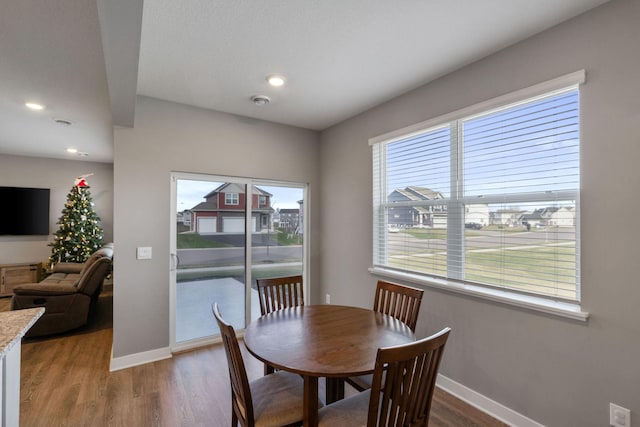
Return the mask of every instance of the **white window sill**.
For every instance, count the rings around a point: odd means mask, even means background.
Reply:
[[[556,301],[546,298],[527,295],[523,295],[506,291],[465,284],[432,278],[427,278],[421,275],[385,269],[380,267],[370,267],[369,272],[377,276],[410,282],[416,284],[447,291],[476,297],[531,310],[584,322],[588,321],[589,313],[582,311],[580,305]]]

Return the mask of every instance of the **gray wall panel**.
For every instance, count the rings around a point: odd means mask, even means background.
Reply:
[[[614,402],[640,414],[640,320],[637,258],[640,233],[636,218],[640,203],[635,195],[640,185],[640,94],[638,81],[640,34],[640,0],[616,0],[428,84],[327,130],[321,134],[321,216],[323,293],[331,293],[332,303],[371,306],[376,279],[366,271],[371,263],[372,226],[371,197],[371,152],[367,139],[581,69],[587,70],[587,82],[581,90],[582,124],[582,256],[582,281],[583,309],[591,313],[591,319],[585,324],[443,291],[427,289],[417,331],[421,337],[448,324],[453,329],[442,367],[442,374],[532,419],[549,426],[608,426],[608,402]],[[347,206],[338,222],[333,220],[335,206]]]
[[[114,332],[113,357],[119,357],[169,347],[169,261],[170,175],[172,171],[273,179],[306,183],[310,184],[311,223],[317,219],[315,197],[318,180],[318,134],[315,132],[143,97],[138,97],[135,128],[117,128],[115,132],[115,213],[116,221],[114,231],[118,253],[114,276]],[[153,260],[135,260],[137,246],[152,246]],[[311,286],[313,287],[315,247],[320,239],[311,232]]]

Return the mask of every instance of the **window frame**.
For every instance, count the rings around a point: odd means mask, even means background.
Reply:
[[[422,122],[369,139],[369,145],[373,147],[373,250],[372,265],[368,271],[376,275],[479,297],[583,321],[588,319],[590,313],[582,311],[580,300],[580,292],[579,273],[576,279],[576,301],[565,301],[549,296],[516,291],[508,288],[498,288],[457,281],[458,276],[449,274],[451,267],[447,261],[448,276],[453,279],[444,279],[410,271],[376,264],[377,254],[384,253],[388,236],[386,230],[389,221],[385,217],[389,203],[383,203],[386,190],[386,168],[384,152],[388,144],[440,128],[450,126],[452,144],[450,155],[459,157],[460,146],[455,147],[463,123],[471,118],[523,102],[529,102],[537,97],[546,97],[556,92],[560,93],[569,89],[578,89],[586,80],[586,72],[581,70],[477,104]],[[554,194],[547,199],[539,194],[532,196],[530,201],[542,202],[563,197],[576,201],[576,207],[579,207],[579,190]],[[460,219],[447,228],[447,242],[464,239],[464,221]],[[464,212],[466,206],[473,204],[474,197],[466,197],[462,194],[451,194],[447,203],[455,203],[460,212]],[[580,272],[579,259],[580,242],[579,237],[579,215],[576,215],[576,233],[577,268]],[[490,196],[483,199],[482,203],[504,202],[504,196]],[[434,200],[417,203],[424,206],[442,204],[443,200]],[[452,172],[452,179],[457,179],[458,169]],[[460,164],[461,158],[451,161]],[[520,203],[526,201],[516,195]]]

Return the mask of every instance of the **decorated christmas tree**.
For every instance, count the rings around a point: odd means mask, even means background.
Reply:
[[[92,199],[86,178],[92,174],[77,177],[67,197],[66,203],[62,211],[62,215],[57,222],[59,228],[54,237],[54,242],[49,244],[52,248],[52,253],[49,259],[50,267],[59,262],[84,262],[95,251],[103,245],[103,231],[99,223],[100,219],[94,211]]]

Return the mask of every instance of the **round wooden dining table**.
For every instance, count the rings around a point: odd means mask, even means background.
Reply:
[[[327,378],[326,395],[327,404],[344,397],[344,378],[373,372],[378,348],[404,344],[415,340],[415,336],[408,326],[393,317],[368,309],[335,305],[311,305],[278,310],[262,316],[250,324],[245,330],[244,339],[248,351],[258,359],[278,369],[300,374],[304,380],[304,426],[316,426],[318,422],[318,377]]]

